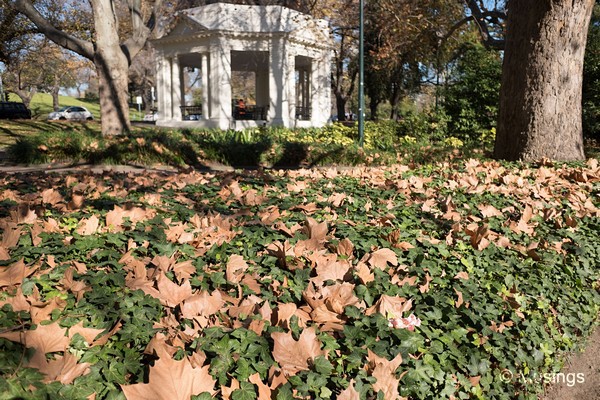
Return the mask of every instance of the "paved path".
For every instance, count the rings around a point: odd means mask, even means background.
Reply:
[[[551,385],[542,400],[600,400],[600,326],[588,339],[586,348],[583,352],[573,354],[573,355],[563,369],[554,379],[556,383]]]

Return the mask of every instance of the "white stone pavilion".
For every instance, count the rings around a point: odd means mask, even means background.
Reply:
[[[166,36],[153,41],[157,63],[157,80],[158,126],[175,127],[237,129],[260,126],[317,127],[327,124],[330,113],[330,57],[331,51],[329,30],[326,22],[281,6],[256,6],[216,3],[186,10],[178,15],[174,28]],[[254,80],[252,98],[244,100],[244,105],[239,108],[232,94],[232,77],[236,71],[243,71]],[[201,101],[188,95],[189,71],[197,73],[194,81],[201,95]]]

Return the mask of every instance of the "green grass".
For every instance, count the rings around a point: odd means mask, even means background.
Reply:
[[[32,119],[39,120],[46,120],[48,113],[53,112],[52,97],[50,94],[42,93],[36,93],[33,98],[30,104],[30,109],[32,113]],[[88,109],[93,115],[95,119],[100,119],[100,107],[98,101],[90,101],[83,99],[79,99],[68,96],[59,96],[59,103],[60,107],[67,106],[82,106]]]

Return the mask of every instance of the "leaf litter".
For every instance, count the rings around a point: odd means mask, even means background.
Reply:
[[[21,345],[25,362],[11,366],[15,381],[27,367],[40,371],[43,382],[56,382],[102,399],[122,390],[127,399],[156,398],[185,399],[202,394],[224,398],[329,398],[374,398],[379,391],[387,399],[418,397],[421,390],[457,395],[508,384],[494,380],[493,372],[506,368],[500,357],[487,355],[489,338],[515,338],[524,320],[538,318],[533,303],[555,317],[561,301],[544,299],[545,293],[527,294],[519,286],[517,272],[507,269],[495,276],[492,265],[506,263],[507,259],[536,268],[551,268],[552,262],[578,252],[575,234],[598,222],[600,169],[595,159],[578,166],[533,166],[515,169],[496,162],[467,161],[462,166],[440,165],[428,173],[403,166],[396,167],[227,173],[135,174],[33,174],[0,177],[4,190],[0,196],[0,301],[2,320],[0,339]],[[466,363],[442,361],[439,349],[450,346],[484,363],[475,368]],[[572,327],[551,322],[546,327],[550,335],[571,335]],[[482,294],[480,284],[488,285],[510,271],[490,293]],[[496,302],[496,309],[481,318],[483,300]],[[439,384],[417,385],[420,377],[433,375]],[[588,271],[586,288],[591,290],[599,276]],[[112,362],[122,365],[113,371],[108,360],[116,355]],[[116,298],[96,296],[101,289]],[[31,385],[22,390],[39,392]]]

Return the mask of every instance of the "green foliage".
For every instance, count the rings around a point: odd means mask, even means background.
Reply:
[[[588,137],[600,140],[600,5],[595,5],[588,33],[588,37],[584,62],[582,99],[583,107],[583,125],[584,135]]]
[[[496,126],[496,122],[499,99],[499,94],[501,78],[501,60],[497,51],[489,50],[478,44],[472,44],[467,46],[457,60],[453,76],[443,91],[445,111],[448,117],[448,130],[450,135],[463,139],[479,139],[481,135],[489,131]]]
[[[7,398],[50,399],[83,399],[95,392],[98,399],[122,399],[121,386],[145,381],[156,356],[144,352],[157,332],[168,337],[194,335],[188,342],[174,341],[177,359],[202,351],[217,388],[230,386],[235,378],[241,385],[230,396],[235,399],[256,399],[258,390],[248,379],[256,374],[265,383],[271,369],[279,367],[273,356],[272,333],[289,331],[297,339],[302,329],[296,316],[289,321],[289,329],[276,325],[276,317],[261,319],[257,310],[264,306],[274,311],[282,302],[306,307],[304,293],[316,272],[312,258],[323,252],[334,251],[341,240],[347,239],[355,245],[350,255],[342,257],[353,265],[345,279],[360,302],[341,311],[342,329],[316,332],[323,353],[276,391],[275,398],[334,398],[353,381],[362,398],[378,398],[374,390],[375,378],[364,368],[370,351],[388,360],[401,354],[403,360],[397,371],[400,395],[415,399],[447,398],[536,399],[544,384],[543,375],[555,373],[563,359],[594,326],[600,307],[598,264],[600,260],[599,221],[592,211],[583,217],[586,208],[599,207],[596,182],[577,182],[592,173],[580,165],[531,167],[469,161],[458,164],[415,166],[411,169],[358,169],[346,173],[319,170],[162,175],[86,174],[33,174],[4,178],[16,199],[32,199],[50,187],[64,194],[75,181],[87,183],[86,206],[73,211],[48,203],[41,219],[58,221],[58,229],[39,234],[39,242],[32,246],[33,224],[22,223],[23,234],[0,269],[20,260],[38,271],[23,280],[21,288],[25,296],[35,293],[41,305],[58,298],[65,303],[48,317],[67,328],[84,320],[86,326],[107,331],[121,325],[104,346],[90,346],[75,335],[67,350],[89,364],[91,371],[68,384],[44,384],[42,374],[23,365],[32,355],[22,346],[0,338],[0,393]],[[245,298],[260,301],[236,319],[221,309],[210,316],[211,328],[199,328],[197,321],[181,317],[182,305],[167,307],[150,294],[128,288],[134,266],[127,265],[126,256],[146,263],[142,270],[150,275],[158,271],[154,256],[193,264],[189,284],[193,290],[226,294],[229,309]],[[265,250],[271,243],[287,241],[297,249],[308,236],[300,230],[294,235],[284,234],[278,226],[306,225],[306,205],[315,204],[311,218],[328,224],[322,248],[287,260],[296,262],[293,269]],[[412,299],[412,311],[423,321],[416,330],[390,329],[384,315],[364,312],[384,295]],[[166,232],[183,224],[198,237],[208,237],[213,227],[192,224],[219,214],[231,224],[232,240],[180,243]],[[398,264],[372,269],[373,280],[362,283],[358,277],[358,262],[380,247],[391,250]],[[147,218],[113,231],[104,224],[116,204],[125,209],[135,206],[150,211]],[[5,305],[0,308],[0,332],[30,328],[32,315]],[[227,281],[226,264],[231,255],[241,255],[248,264],[248,276],[256,277],[256,283]],[[473,222],[510,241],[508,248],[498,245],[490,234],[488,245],[479,249],[467,226]],[[66,269],[85,264],[72,278],[90,287],[77,300],[75,292],[63,289]],[[100,220],[98,232],[85,236],[75,232],[82,220],[93,216]],[[533,235],[514,228],[528,204],[536,210],[525,225],[534,227]],[[254,191],[263,198],[259,204],[248,203],[243,195],[222,190],[234,182],[245,194]],[[229,139],[252,144],[255,140],[247,134],[229,132]],[[8,217],[18,204],[0,202],[0,215]],[[488,204],[503,212],[499,215],[484,215],[480,206]],[[183,283],[170,268],[166,273],[170,282],[178,286]],[[542,181],[546,190],[544,204],[536,197]],[[264,220],[277,209],[277,224]],[[248,328],[253,321],[265,322],[257,331]],[[3,287],[0,302],[14,295]],[[348,196],[341,202],[328,200],[337,194]],[[288,188],[303,183],[301,195]],[[161,194],[161,203],[147,194]],[[411,247],[396,247],[401,241],[410,243]],[[48,258],[52,257],[56,266],[50,269]],[[164,326],[178,317],[176,325]]]
[[[443,113],[413,113],[398,122],[386,120],[377,122],[367,121],[365,125],[365,137],[364,148],[358,148],[358,131],[356,125],[336,123],[320,128],[298,129],[272,128],[258,128],[241,131],[144,129],[135,131],[126,136],[104,137],[96,130],[86,124],[69,125],[67,129],[55,129],[54,124],[44,124],[38,133],[20,136],[8,149],[13,162],[30,164],[56,162],[152,165],[160,164],[178,167],[199,167],[217,163],[235,167],[288,167],[330,165],[390,165],[400,160],[426,162],[456,157],[455,149],[462,147],[459,140],[445,137],[447,118]],[[471,153],[471,149],[466,146],[462,150]]]

